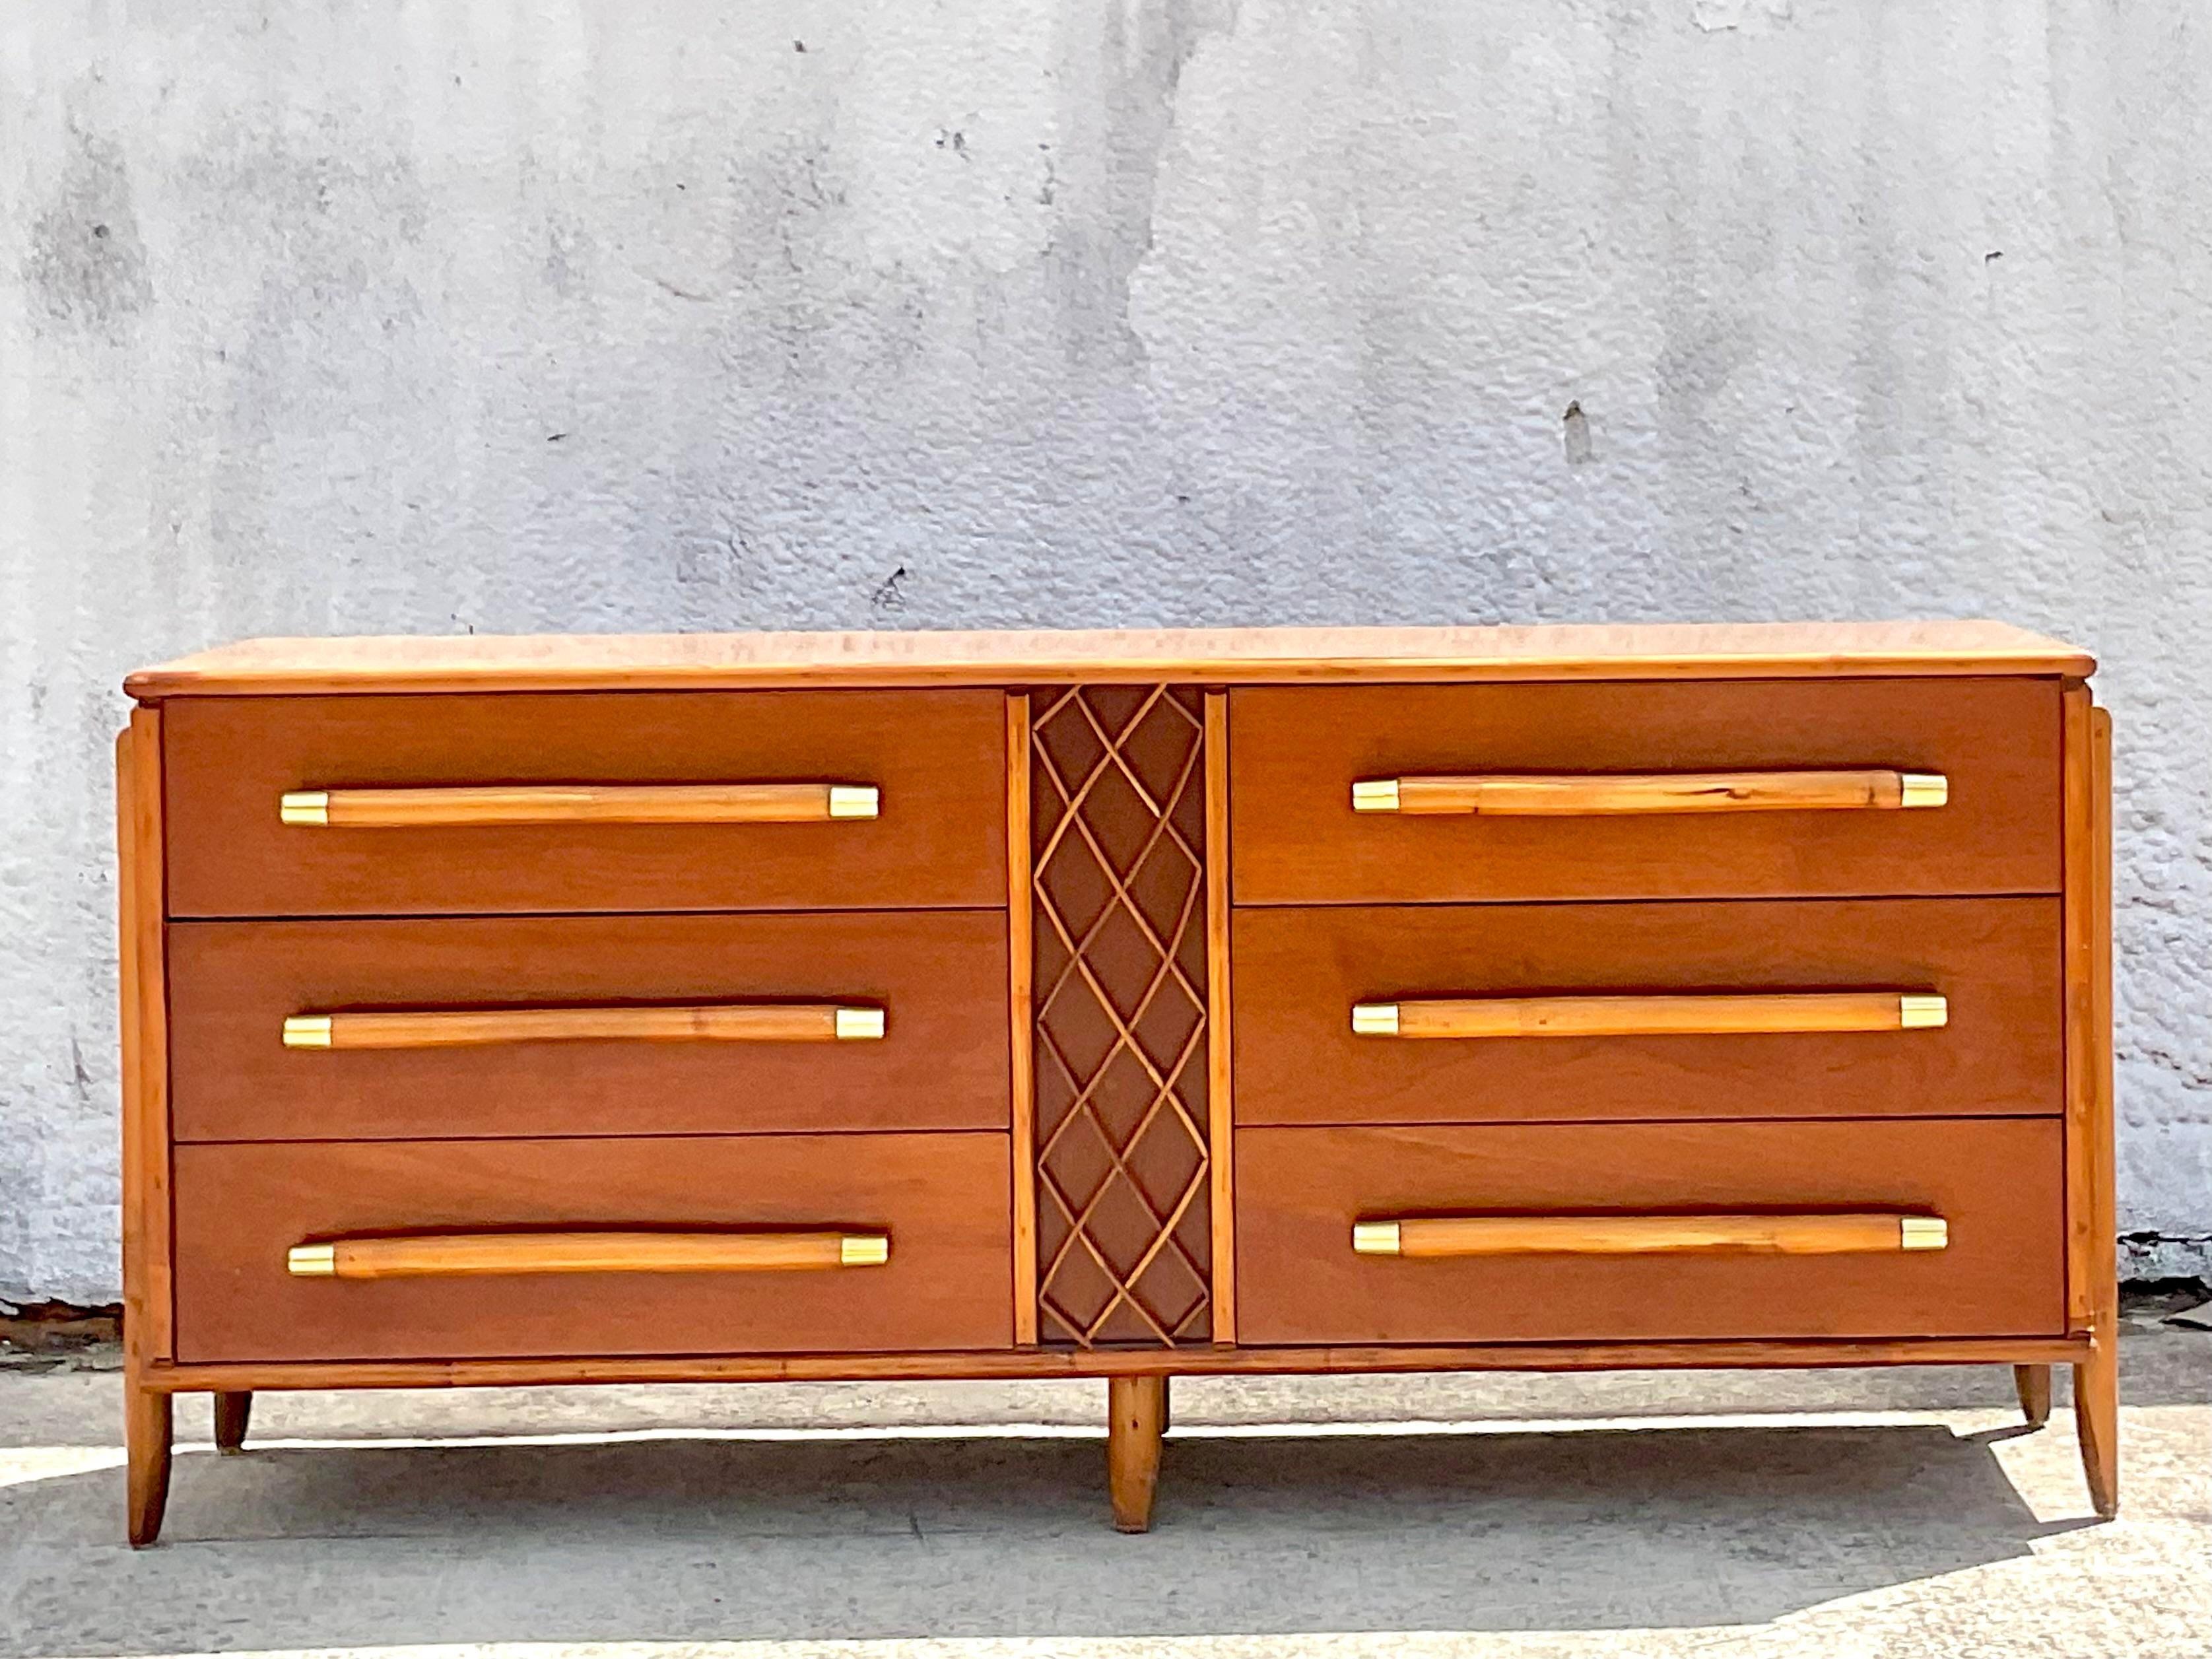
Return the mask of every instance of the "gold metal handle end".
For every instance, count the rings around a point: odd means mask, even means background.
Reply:
[[[328,822],[329,794],[325,792],[295,792],[283,794],[280,799],[280,822],[288,825],[325,826]]]
[[[293,1246],[287,1253],[287,1268],[289,1275],[301,1277],[335,1277],[335,1245],[331,1243],[307,1243]]]
[[[285,1018],[283,1025],[283,1043],[288,1048],[307,1048],[325,1049],[332,1047],[332,1018],[327,1015],[295,1015]]]
[[[1899,1021],[1900,1029],[1913,1030],[1942,1028],[1948,1024],[1948,1000],[1942,994],[1900,994],[1899,1000]]]
[[[1942,807],[1948,803],[1948,778],[1942,774],[1904,773],[1900,775],[1901,781],[1899,806],[1905,809]]]
[[[1905,1251],[1942,1250],[1948,1248],[1948,1222],[1941,1218],[1908,1216],[1899,1219],[1899,1248]]]
[[[1400,1008],[1397,1003],[1355,1004],[1351,1015],[1352,1030],[1356,1035],[1395,1036],[1400,1033]]]
[[[841,1238],[839,1243],[839,1261],[842,1267],[873,1267],[887,1264],[890,1250],[890,1240],[886,1234],[847,1234]]]
[[[1356,812],[1379,813],[1394,813],[1400,811],[1400,786],[1397,779],[1355,781],[1352,787],[1352,808]]]
[[[876,819],[879,815],[879,791],[873,786],[831,785],[828,795],[828,811],[830,819]]]
[[[1356,1254],[1365,1255],[1398,1256],[1401,1252],[1401,1225],[1398,1221],[1370,1221],[1355,1223],[1352,1229],[1352,1247]]]
[[[886,1029],[886,1012],[879,1008],[840,1006],[834,1012],[834,1036],[840,1041],[865,1040],[880,1040],[884,1036]]]

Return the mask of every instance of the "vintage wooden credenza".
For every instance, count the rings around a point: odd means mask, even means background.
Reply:
[[[2118,1492],[2109,981],[2109,737],[2082,652],[1993,623],[1838,625],[252,641],[137,673],[119,747],[130,1536],[154,1539],[167,1497],[173,1395],[213,1392],[219,1445],[240,1444],[254,1389],[549,1382],[1084,1376],[1108,1378],[1109,1486],[1119,1525],[1147,1525],[1172,1375],[2008,1362],[2031,1419],[2048,1413],[2051,1365],[2069,1363],[2091,1498],[2108,1516]]]

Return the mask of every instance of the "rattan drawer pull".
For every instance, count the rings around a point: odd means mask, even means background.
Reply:
[[[280,799],[280,819],[289,825],[346,828],[408,828],[570,823],[640,824],[799,823],[877,818],[880,793],[872,786],[820,782],[773,783],[648,786],[605,785],[497,786],[308,790],[285,793]]]
[[[294,1245],[286,1255],[290,1275],[362,1280],[401,1278],[625,1273],[697,1273],[801,1271],[878,1266],[887,1262],[890,1243],[887,1233],[841,1231],[694,1233],[599,1231],[445,1234],[343,1239]]]
[[[1415,1258],[1455,1258],[1542,1254],[1593,1255],[1692,1254],[1819,1255],[1915,1252],[1948,1249],[1948,1224],[1941,1218],[1878,1212],[1810,1215],[1723,1214],[1668,1216],[1550,1215],[1533,1216],[1441,1216],[1356,1222],[1352,1231],[1352,1248],[1359,1255]]]
[[[1943,775],[1861,768],[1857,769],[1655,774],[1432,775],[1361,781],[1352,785],[1352,806],[1356,812],[1412,815],[1580,816],[1788,811],[1893,810],[1942,806],[1948,800],[1948,780]]]
[[[888,1018],[882,1008],[834,1005],[726,1004],[723,1005],[389,1011],[298,1014],[284,1018],[282,1036],[286,1048],[320,1049],[398,1049],[571,1041],[805,1042],[882,1039]]]
[[[1358,1035],[1410,1039],[1863,1032],[1935,1029],[1948,1024],[1948,1001],[1940,994],[1883,990],[1843,993],[1572,996],[1413,1000],[1357,1004],[1351,1011],[1352,1030]]]

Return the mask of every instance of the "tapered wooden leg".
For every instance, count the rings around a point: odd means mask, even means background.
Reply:
[[[2088,1361],[2073,1367],[2076,1427],[2086,1480],[2096,1514],[2108,1520],[2116,1516],[2118,1499],[2118,1405],[2117,1343],[2108,1335],[2100,1335],[2097,1348]]]
[[[214,1434],[215,1443],[219,1453],[234,1453],[242,1449],[247,1430],[253,1395],[249,1391],[219,1392],[213,1395]]]
[[[167,1393],[126,1386],[127,1531],[130,1543],[136,1548],[151,1545],[159,1535],[166,1505],[170,1476],[173,1397]]]
[[[1160,1457],[1167,1382],[1164,1376],[1112,1376],[1109,1380],[1109,1432],[1108,1451],[1109,1491],[1116,1528],[1123,1533],[1141,1533],[1150,1529]]]
[[[2051,1411],[2052,1395],[2052,1370],[2048,1364],[2028,1364],[2014,1366],[2017,1392],[2025,1419],[2030,1427],[2039,1428],[2047,1422]]]

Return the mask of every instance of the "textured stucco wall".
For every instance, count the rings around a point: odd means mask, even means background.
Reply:
[[[2212,830],[2206,638],[2212,634],[2212,26],[2192,0],[1983,0],[1971,7],[1862,0],[623,0],[122,4],[51,0],[0,9],[0,1295],[104,1298],[117,1284],[109,744],[127,666],[250,632],[2000,614],[2092,645],[2119,726],[2123,1224],[2195,1242],[2136,1254],[2136,1268],[2203,1267],[2212,1225]]]

